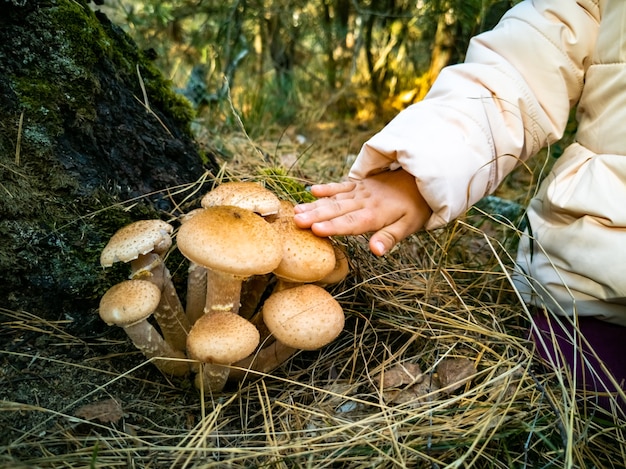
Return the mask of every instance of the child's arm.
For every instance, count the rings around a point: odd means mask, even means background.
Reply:
[[[388,252],[397,243],[411,234],[421,229],[431,214],[431,210],[419,193],[414,177],[406,171],[401,169],[394,171],[386,171],[361,180],[315,185],[311,188],[312,194],[321,198],[314,202],[296,206],[295,223],[302,228],[311,228],[313,232],[320,236],[345,235],[353,235],[374,232],[369,243],[371,251],[375,254],[381,256]]]

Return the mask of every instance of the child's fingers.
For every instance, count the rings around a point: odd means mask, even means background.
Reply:
[[[382,256],[389,252],[396,244],[411,233],[406,234],[394,233],[394,225],[391,225],[380,230],[373,234],[369,242],[370,251],[378,256]]]
[[[356,186],[355,182],[351,181],[343,181],[345,182],[334,183],[320,184],[316,184],[311,186],[310,190],[313,195],[318,198],[323,197],[331,197],[340,193],[352,191]]]
[[[349,211],[343,214],[328,219],[324,219],[311,224],[310,228],[316,235],[324,237],[331,236],[357,235],[373,231],[381,227],[372,218],[367,216],[366,210],[359,210],[355,211]]]
[[[396,221],[382,228],[374,233],[370,239],[369,243],[370,249],[375,255],[381,256],[389,252],[395,245],[421,228],[426,221],[427,215],[422,215],[415,217],[403,216]]]
[[[333,220],[360,209],[360,202],[353,199],[340,200],[324,198],[317,201],[299,206],[295,209],[294,222],[301,228],[308,228],[315,224]],[[338,224],[343,226],[344,222]]]

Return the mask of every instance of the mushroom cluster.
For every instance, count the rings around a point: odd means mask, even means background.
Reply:
[[[274,193],[254,182],[228,182],[218,186],[201,198],[201,207],[184,215],[176,235],[176,246],[189,262],[186,301],[183,307],[164,261],[164,256],[172,245],[173,226],[160,220],[144,220],[132,223],[116,232],[102,251],[100,261],[103,267],[111,267],[116,261],[130,264],[130,279],[110,288],[101,299],[99,313],[107,324],[123,327],[137,348],[165,374],[183,376],[193,371],[197,387],[212,392],[221,391],[228,380],[241,380],[252,370],[263,374],[272,371],[299,350],[315,350],[328,344],[339,335],[344,325],[344,315],[341,306],[324,287],[342,281],[348,273],[348,262],[345,254],[331,239],[318,237],[311,230],[298,228],[293,221],[293,203],[278,198]]]

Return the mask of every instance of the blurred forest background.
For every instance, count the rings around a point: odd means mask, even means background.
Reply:
[[[218,132],[241,123],[233,121],[233,106],[251,138],[263,137],[268,129],[336,120],[352,120],[358,124],[389,119],[399,110],[423,97],[441,68],[463,60],[470,37],[493,26],[513,2],[488,0],[303,0],[239,0],[231,2],[212,0],[183,0],[161,1],[107,0],[101,7],[114,22],[124,27],[141,48],[149,52],[158,66],[178,90],[192,102],[198,111],[197,122],[202,128]]]

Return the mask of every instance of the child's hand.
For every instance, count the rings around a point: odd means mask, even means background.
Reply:
[[[369,243],[371,251],[375,254],[381,256],[388,252],[395,244],[423,227],[432,212],[419,192],[414,177],[405,171],[401,169],[394,171],[387,171],[359,180],[337,183],[314,185],[311,189],[312,194],[320,199],[314,202],[295,206],[295,223],[302,228],[311,228],[313,232],[319,236],[346,235],[354,235],[374,232]]]

